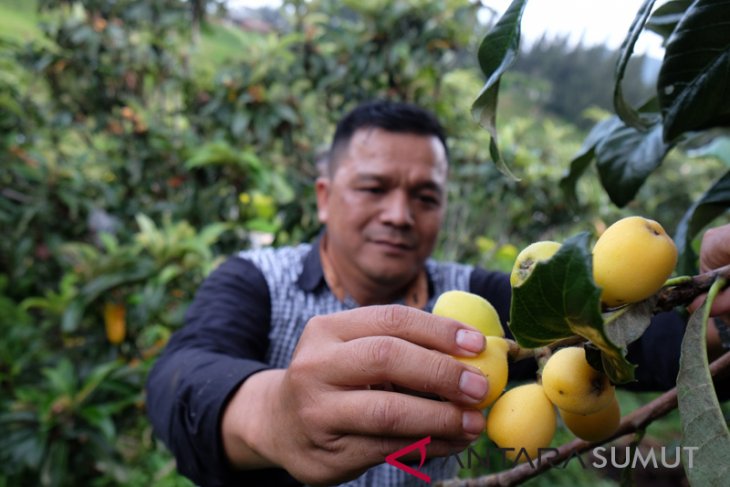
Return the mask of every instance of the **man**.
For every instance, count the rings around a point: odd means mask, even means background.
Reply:
[[[156,431],[176,455],[179,470],[201,485],[273,485],[328,484],[351,481],[353,485],[406,485],[415,478],[383,462],[386,456],[429,435],[428,460],[421,469],[435,480],[456,475],[455,461],[436,458],[460,451],[480,435],[485,425],[482,413],[468,408],[482,399],[490,386],[482,374],[448,355],[474,356],[486,346],[483,336],[466,325],[428,313],[437,297],[449,288],[476,292],[494,304],[504,324],[509,316],[510,285],[507,275],[452,263],[437,263],[430,258],[445,211],[448,155],[443,129],[432,115],[410,104],[375,102],[359,106],[339,123],[331,147],[326,175],[316,181],[318,215],[326,230],[315,242],[292,247],[243,252],[225,262],[204,282],[188,312],[186,327],[176,333],[148,378],[148,410]],[[665,314],[659,326],[652,326],[631,352],[639,362],[638,376],[644,388],[671,388],[676,376],[682,320],[674,314]],[[534,363],[520,362],[510,370],[510,379],[534,379]],[[642,352],[661,340],[653,361],[644,361]],[[413,393],[395,392],[391,384]],[[418,450],[406,459],[419,460]]]

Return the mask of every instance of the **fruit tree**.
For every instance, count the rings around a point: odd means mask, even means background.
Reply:
[[[562,460],[628,433],[640,432],[650,423],[678,406],[682,431],[682,445],[696,447],[692,469],[683,455],[686,475],[692,485],[724,485],[730,466],[726,453],[730,447],[730,434],[713,387],[712,377],[730,366],[730,352],[708,365],[706,334],[713,299],[725,288],[730,277],[730,266],[697,276],[697,257],[692,248],[701,230],[725,213],[730,205],[730,171],[725,172],[688,208],[671,239],[659,223],[638,216],[621,219],[608,228],[592,247],[589,233],[580,233],[558,244],[541,242],[522,250],[512,273],[513,297],[509,325],[517,343],[509,347],[512,360],[533,354],[539,363],[538,383],[506,391],[488,411],[488,436],[499,446],[512,443],[533,450],[536,436],[522,437],[520,425],[545,415],[534,431],[550,433],[554,419],[548,412],[527,414],[527,402],[534,410],[544,403],[556,406],[561,420],[580,438],[559,448],[557,457],[537,465],[518,465],[510,470],[468,481],[452,480],[443,485],[513,485],[541,473]],[[578,205],[576,185],[594,160],[602,187],[616,206],[624,207],[637,198],[638,191],[674,147],[703,147],[727,137],[730,124],[730,34],[730,4],[708,0],[668,1],[656,6],[654,0],[644,0],[620,49],[615,75],[614,102],[616,114],[594,126],[560,184],[568,201]],[[677,307],[684,308],[703,293],[708,293],[704,304],[690,315],[685,333],[677,387],[622,418],[614,397],[614,386],[634,381],[634,365],[626,358],[626,347],[644,333],[653,314]],[[472,106],[472,113],[490,134],[489,152],[497,167],[509,177],[516,177],[500,152],[496,119],[500,80],[519,52],[521,18],[528,0],[513,0],[502,17],[483,39],[478,51],[479,64],[487,80]],[[622,82],[636,39],[647,29],[664,37],[665,54],[657,80],[656,95],[636,109],[623,96]],[[546,447],[552,436],[546,434],[541,444]]]

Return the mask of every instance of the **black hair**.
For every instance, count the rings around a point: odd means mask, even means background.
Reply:
[[[355,132],[360,129],[367,128],[378,128],[391,132],[436,136],[443,145],[448,159],[448,148],[444,128],[434,114],[418,106],[408,103],[383,100],[362,103],[351,111],[337,124],[328,155],[327,167],[330,177],[334,174],[338,160],[340,151],[346,148]]]

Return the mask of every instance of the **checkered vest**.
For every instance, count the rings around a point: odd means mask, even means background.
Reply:
[[[301,244],[291,247],[257,249],[242,252],[238,255],[253,262],[261,271],[266,280],[271,300],[271,326],[269,334],[270,345],[266,357],[267,363],[277,368],[286,368],[290,362],[294,350],[307,322],[315,315],[324,315],[354,308],[358,305],[350,298],[341,303],[325,286],[312,293],[299,287],[298,280],[303,270],[304,259],[312,249],[312,244]],[[433,307],[436,297],[445,291],[454,289],[469,290],[469,281],[473,267],[454,263],[440,263],[429,259],[425,264],[434,289],[426,308],[429,312]],[[342,485],[356,487],[423,486],[422,481],[390,465],[384,463],[369,470],[357,479]],[[456,475],[458,465],[452,456],[448,459],[438,458],[427,461],[420,470],[431,477],[432,481],[451,478]]]

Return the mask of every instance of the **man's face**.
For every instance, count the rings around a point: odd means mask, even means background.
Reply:
[[[369,285],[382,285],[394,289],[407,284],[415,277],[433,250],[446,206],[447,161],[444,147],[437,137],[387,131],[367,128],[356,131],[349,144],[340,154],[334,175],[317,180],[318,215],[321,222],[327,225],[328,252],[335,260],[337,270],[343,280],[354,279]]]

